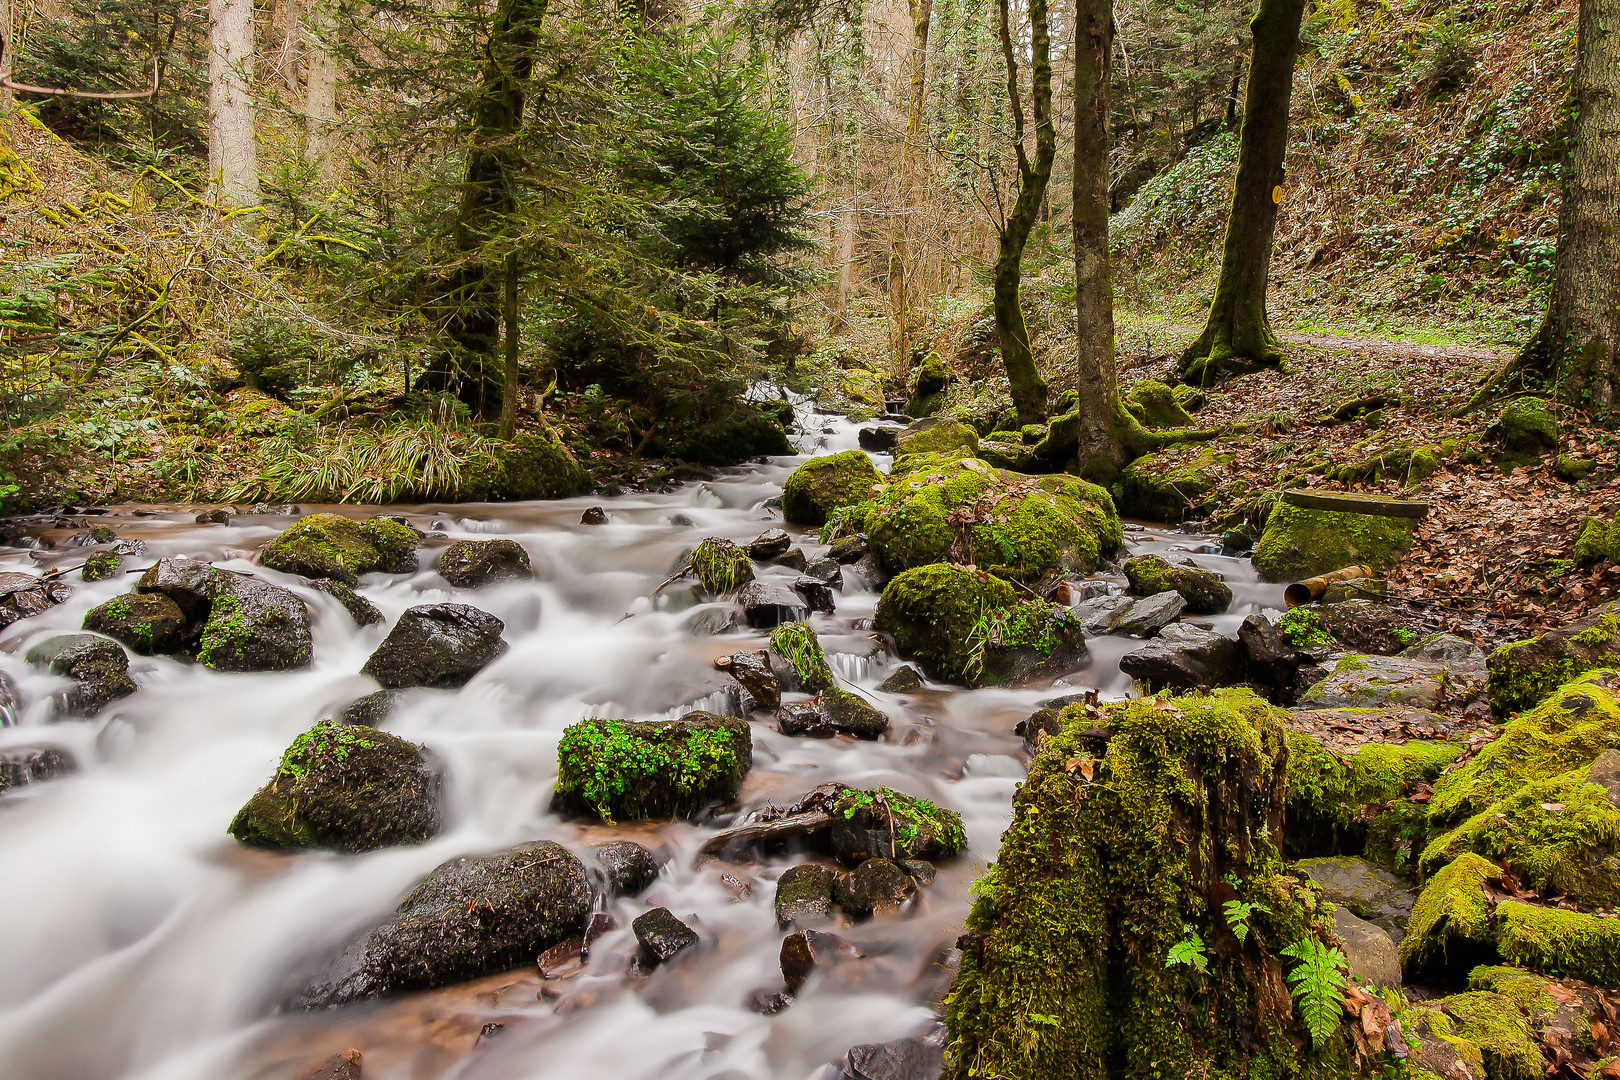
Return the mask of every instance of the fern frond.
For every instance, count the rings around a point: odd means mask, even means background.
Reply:
[[[1280,951],[1282,955],[1299,961],[1286,977],[1302,1018],[1314,1044],[1320,1045],[1333,1035],[1340,1023],[1342,990],[1348,985],[1345,975],[1346,960],[1340,950],[1326,946],[1313,936],[1309,936]]]

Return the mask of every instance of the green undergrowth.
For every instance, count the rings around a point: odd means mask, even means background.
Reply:
[[[812,693],[819,693],[833,688],[836,681],[823,649],[814,632],[806,622],[782,623],[772,630],[770,637],[770,647],[790,665],[801,690]]]
[[[566,728],[558,749],[557,802],[567,809],[592,813],[606,821],[692,816],[712,803],[733,800],[752,762],[751,738],[746,721],[697,713],[675,721],[642,722],[592,718]]]

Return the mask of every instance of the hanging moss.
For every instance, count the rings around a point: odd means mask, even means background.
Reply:
[[[1288,872],[1277,850],[1285,737],[1269,706],[1246,691],[1218,691],[1214,695],[1108,705],[1101,720],[1074,706],[1063,711],[1062,730],[1047,739],[1015,801],[1015,813],[994,867],[976,884],[959,969],[946,1002],[948,1080],[1015,1076],[1021,1080],[1099,1080],[1121,1078],[1347,1077],[1355,1074],[1340,1036],[1314,1047],[1298,1026],[1277,951],[1327,929],[1312,892]],[[1253,905],[1241,943],[1221,907],[1228,898]],[[1170,964],[1166,958],[1181,944],[1205,964]],[[1113,732],[1105,748],[1086,730],[1100,726]]]
[[[799,689],[811,693],[820,693],[835,687],[835,680],[819,640],[808,624],[799,622],[782,623],[772,630],[770,637],[770,647],[792,667]]]
[[[559,744],[554,808],[572,813],[591,814],[608,821],[693,816],[712,804],[734,801],[752,762],[751,732],[747,721],[694,711],[678,720],[640,722],[594,718],[567,727]]]

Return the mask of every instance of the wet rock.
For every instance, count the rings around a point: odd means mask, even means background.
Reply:
[[[357,1049],[351,1048],[339,1054],[335,1054],[300,1071],[293,1080],[362,1080],[363,1057]]]
[[[855,562],[847,565],[848,576],[852,579],[857,587],[876,590],[881,589],[891,576],[884,570],[876,556],[870,553],[863,556]],[[839,580],[828,582],[836,588],[843,588],[842,574]]]
[[[1238,640],[1243,651],[1246,669],[1251,677],[1273,687],[1290,687],[1302,660],[1278,627],[1263,615],[1253,614],[1245,618],[1239,629]]]
[[[794,999],[788,993],[768,988],[757,988],[750,992],[747,1001],[748,1008],[758,1014],[768,1016],[778,1015],[792,1005]],[[732,1080],[728,1077],[720,1077],[715,1080]]]
[[[833,731],[852,735],[858,738],[876,739],[889,729],[890,721],[888,716],[859,695],[837,688],[823,692],[820,698],[820,712],[822,723]]]
[[[832,512],[841,507],[870,499],[873,487],[883,483],[884,479],[865,452],[857,449],[813,458],[798,467],[784,482],[782,497],[783,518],[792,523],[817,526],[824,524]]]
[[[695,521],[687,515],[683,513],[676,513],[669,516],[667,520],[671,525],[679,527],[694,527]]]
[[[423,842],[437,834],[441,825],[442,771],[422,748],[382,731],[327,720],[297,738],[287,750],[271,780],[245,805],[228,828],[231,835],[246,844],[277,849],[322,848],[352,852]]]
[[[1127,654],[1120,661],[1121,670],[1153,689],[1211,687],[1228,685],[1239,677],[1241,666],[1240,648],[1237,642],[1213,631],[1189,624],[1177,623],[1166,627],[1146,645]]]
[[[831,920],[834,901],[834,893],[838,872],[827,866],[815,863],[803,863],[790,868],[778,879],[774,903],[776,919],[779,926],[815,926]]]
[[[385,689],[363,696],[352,701],[339,711],[336,719],[340,724],[370,727],[380,727],[388,718],[402,695],[402,691]]]
[[[686,633],[696,637],[714,636],[725,633],[738,626],[745,625],[746,621],[740,608],[734,606],[710,605],[696,610],[684,620],[683,627]]]
[[[944,1070],[943,1045],[938,1037],[914,1036],[886,1043],[861,1044],[850,1049],[841,1067],[848,1080],[938,1080]]]
[[[593,525],[602,525],[608,523],[608,516],[602,507],[592,506],[583,512],[580,519],[580,524]]]
[[[900,429],[893,427],[862,427],[857,434],[858,444],[862,450],[874,452],[890,452],[896,447]]]
[[[788,992],[797,996],[812,975],[844,961],[862,958],[864,954],[850,942],[835,934],[812,929],[799,929],[785,938],[779,951],[779,963]]]
[[[231,510],[227,508],[216,508],[200,512],[194,516],[194,522],[199,525],[210,524],[226,525],[230,522]]]
[[[769,635],[772,658],[779,658],[780,664],[773,664],[783,689],[817,693],[830,689],[835,685],[835,680],[819,640],[807,623],[782,623]]]
[[[1342,947],[1350,972],[1366,984],[1384,987],[1399,987],[1402,983],[1401,969],[1395,943],[1384,929],[1360,918],[1343,907],[1337,907],[1334,913],[1334,928],[1343,943]]]
[[[922,676],[912,665],[903,664],[888,675],[878,688],[881,693],[909,694],[922,688]]]
[[[395,914],[350,946],[298,999],[303,1008],[322,1008],[402,991],[437,987],[524,965],[547,948],[579,931],[591,909],[592,893],[586,868],[580,860],[554,842],[539,841],[492,853],[457,857],[440,865],[405,897]]]
[[[841,566],[833,560],[826,558],[819,558],[808,563],[804,571],[804,575],[827,585],[831,588],[838,589],[843,589],[843,572]]]
[[[1103,595],[1085,599],[1074,608],[1075,617],[1080,621],[1086,633],[1094,637],[1111,633],[1116,621],[1124,617],[1138,601],[1126,595]]]
[[[742,606],[748,625],[757,629],[771,628],[783,623],[801,621],[808,613],[805,599],[796,591],[776,581],[750,581],[737,592],[737,602]]]
[[[87,546],[101,544],[111,544],[116,542],[120,539],[113,529],[105,525],[101,525],[78,531],[69,538],[68,543],[75,546]]]
[[[1187,603],[1177,592],[1167,592],[1134,602],[1131,607],[1115,617],[1110,624],[1109,633],[1113,634],[1138,637],[1150,637],[1167,627],[1179,618]]]
[[[859,918],[875,914],[898,911],[916,895],[916,882],[892,860],[885,858],[872,858],[863,862],[854,870],[839,877],[835,886],[835,898],[840,908],[848,915]]]
[[[1063,729],[1059,707],[1045,707],[1034,712],[1029,717],[1015,725],[1014,732],[1023,739],[1026,750],[1033,754],[1039,751],[1046,738],[1058,734]]]
[[[122,574],[121,558],[117,553],[109,551],[97,551],[88,556],[80,571],[81,580],[88,582],[107,580]]]
[[[805,574],[794,581],[793,588],[802,599],[804,604],[810,611],[830,614],[835,611],[835,602],[832,589],[828,584],[817,578]]]
[[[376,571],[388,573],[410,573],[418,569],[417,548],[421,538],[408,526],[385,520],[357,521],[334,514],[320,513],[304,518],[271,540],[260,555],[261,564],[276,570],[311,578],[330,578],[353,586],[360,574]]]
[[[4,672],[0,670],[0,728],[14,726],[20,721],[23,707],[23,700],[20,690],[13,679]]]
[[[571,814],[597,816],[616,821],[695,816],[713,803],[733,802],[752,763],[751,730],[746,720],[695,711],[673,721],[632,721],[592,718],[566,728],[558,749],[559,769],[552,809]]]
[[[1428,710],[1485,711],[1484,680],[1477,672],[1457,671],[1442,663],[1408,658],[1351,654],[1339,658],[1329,675],[1298,697],[1300,706],[1310,708],[1409,706]]]
[[[28,664],[45,667],[51,674],[73,679],[77,685],[65,693],[61,700],[63,713],[70,716],[87,716],[95,714],[112,701],[134,693],[138,687],[129,675],[128,658],[119,643],[90,634],[66,634],[54,636],[30,648],[25,657]]]
[[[616,841],[590,849],[592,858],[604,874],[608,888],[615,895],[636,895],[646,890],[659,875],[660,865],[653,853],[643,846],[631,841]]]
[[[83,629],[110,636],[140,655],[170,654],[182,648],[188,619],[176,603],[165,594],[135,592],[113,598],[87,611],[82,622]]]
[[[642,968],[651,968],[667,962],[684,950],[699,943],[699,935],[664,907],[655,907],[633,920],[632,929],[639,945],[637,959]]]
[[[0,793],[30,784],[47,781],[77,770],[77,762],[67,750],[51,745],[34,744],[7,747],[0,751]]]
[[[757,710],[772,711],[780,705],[781,691],[779,680],[771,669],[768,654],[765,650],[741,651],[714,659],[714,668],[725,672],[738,682],[745,696],[742,706],[745,713]]]
[[[302,600],[289,590],[254,577],[215,570],[212,574],[211,602],[196,649],[198,663],[225,672],[285,671],[308,666],[312,656],[312,641],[307,610]]]
[[[716,537],[708,537],[701,542],[690,558],[690,566],[693,574],[708,593],[714,596],[729,595],[740,587],[754,580],[754,570],[746,551],[731,541]]]
[[[792,547],[792,538],[783,530],[778,528],[765,531],[747,546],[747,554],[755,560],[766,561],[774,560],[783,555]]]
[[[211,606],[215,572],[209,564],[182,556],[161,559],[144,573],[136,585],[136,591],[143,593],[162,593],[176,603],[189,623],[199,623],[206,620]]]
[[[784,554],[773,560],[774,563],[802,573],[807,569],[808,561],[802,549],[798,547],[793,547]]]
[[[966,843],[960,816],[933,803],[884,788],[868,790],[845,788],[832,799],[829,840],[837,855],[847,862],[863,862],[871,858],[939,860],[957,855]]]
[[[587,952],[583,936],[572,936],[542,952],[536,959],[536,966],[540,979],[550,981],[572,977],[584,973]]]
[[[869,552],[869,546],[865,536],[856,535],[844,537],[834,542],[828,550],[827,557],[842,566],[857,562]]]
[[[330,596],[339,602],[348,613],[357,627],[363,627],[380,624],[385,621],[385,615],[372,602],[361,596],[351,587],[340,582],[329,579],[306,579],[306,584],[318,591]]]
[[[775,717],[780,734],[789,736],[832,737],[837,733],[825,723],[820,706],[813,702],[784,704],[778,710]]]
[[[1384,930],[1396,945],[1405,937],[1406,925],[1417,896],[1416,892],[1395,875],[1360,858],[1349,855],[1301,860],[1298,864],[1321,888],[1325,899]]]
[[[1149,597],[1172,591],[1178,593],[1186,602],[1186,611],[1195,614],[1209,615],[1223,612],[1232,604],[1233,591],[1213,572],[1192,566],[1174,565],[1157,556],[1149,555],[1128,559],[1122,568],[1129,581],[1131,594],[1138,597]]]
[[[0,630],[20,620],[40,614],[68,598],[73,588],[64,583],[27,574],[6,572],[0,574]]]
[[[474,589],[503,581],[532,580],[534,573],[527,551],[515,541],[506,538],[480,541],[463,540],[452,543],[441,552],[436,564],[437,572],[455,588]]]
[[[1537,706],[1571,677],[1596,669],[1620,666],[1620,604],[1610,603],[1577,621],[1527,640],[1509,643],[1494,649],[1488,656],[1488,694],[1492,712],[1500,719]]]
[[[502,635],[504,624],[498,617],[467,605],[446,603],[419,606],[407,609],[361,670],[389,689],[417,686],[457,689],[508,650]]]

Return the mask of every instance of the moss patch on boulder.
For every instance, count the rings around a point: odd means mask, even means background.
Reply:
[[[592,484],[589,475],[565,446],[548,432],[525,432],[516,435],[511,442],[496,444],[488,455],[473,459],[463,466],[457,495],[466,500],[507,501],[566,498],[586,492]]]
[[[273,569],[306,577],[334,579],[350,585],[356,584],[358,575],[369,572],[406,573],[417,570],[418,535],[406,525],[384,520],[358,521],[335,514],[323,513],[308,516],[273,538],[261,553],[260,563]]]
[[[912,416],[927,417],[936,414],[943,405],[944,392],[951,380],[943,359],[938,352],[930,352],[918,367],[912,380],[910,396],[906,404],[905,411]]]
[[[1423,783],[1435,781],[1460,754],[1460,747],[1446,742],[1416,740],[1405,743],[1365,743],[1353,753],[1340,756],[1305,733],[1294,732],[1289,735],[1290,755],[1288,764],[1286,794],[1289,845],[1297,854],[1329,854],[1343,851],[1362,852],[1370,835],[1384,831],[1375,815],[1368,817],[1367,808],[1385,808]]]
[[[1481,1053],[1486,1076],[1492,1080],[1543,1080],[1547,1072],[1547,1063],[1534,1036],[1529,1020],[1513,1000],[1501,994],[1487,991],[1471,991],[1444,998],[1439,1005],[1453,1019],[1455,1035],[1477,1046]]]
[[[1192,426],[1193,419],[1177,399],[1174,390],[1165,383],[1155,380],[1146,380],[1136,384],[1124,397],[1127,407],[1143,426],[1152,429],[1170,429]]]
[[[1496,958],[1492,936],[1492,902],[1486,891],[1487,883],[1501,884],[1503,872],[1484,858],[1469,853],[1462,856],[1436,873],[1424,888],[1412,910],[1405,937],[1398,948],[1404,976],[1414,981],[1446,966],[1464,970]]]
[[[873,789],[846,788],[837,797],[829,810],[834,819],[830,840],[840,857],[848,861],[859,862],[870,858],[939,860],[955,856],[965,848],[966,842],[962,820],[959,815],[928,800],[881,787]]]
[[[439,833],[441,817],[441,775],[422,748],[381,731],[323,721],[300,736],[288,747],[272,779],[244,806],[228,828],[231,836],[251,845],[275,848],[321,848],[357,852],[393,845],[421,843]]]
[[[871,499],[873,487],[883,484],[883,478],[864,451],[852,450],[836,454],[813,458],[797,468],[784,483],[782,499],[783,516],[787,521],[808,525],[824,525],[834,510]]]
[[[976,453],[980,438],[976,430],[967,424],[952,420],[918,422],[900,433],[894,452],[896,459],[908,456],[962,452]]]
[[[1392,568],[1412,545],[1416,536],[1414,519],[1307,509],[1279,502],[1272,507],[1252,558],[1265,580],[1298,580],[1352,565],[1366,565],[1379,572]]]
[[[1119,511],[1127,516],[1153,521],[1175,523],[1208,511],[1207,499],[1224,480],[1235,455],[1219,441],[1194,447],[1178,447],[1137,458],[1124,468],[1119,479]],[[1057,432],[1058,422],[1053,421],[1053,431]]]
[[[1503,958],[1509,962],[1555,976],[1566,976],[1609,987],[1620,985],[1620,919],[1588,913],[1541,906],[1514,900],[1505,900],[1497,905],[1495,913],[1497,946]]]
[[[797,689],[811,693],[819,693],[832,689],[835,685],[834,677],[823,650],[813,630],[804,622],[782,623],[771,631],[770,647],[790,667]]]
[[[1206,570],[1171,564],[1159,556],[1148,555],[1128,559],[1122,567],[1130,585],[1130,595],[1145,597],[1173,591],[1187,601],[1187,612],[1193,614],[1217,614],[1229,608],[1233,598],[1232,590],[1214,573]]]
[[[168,654],[181,649],[187,620],[177,604],[165,594],[132,592],[109,600],[85,613],[82,624],[84,629],[105,634],[119,641],[140,655]]]
[[[1588,517],[1583,520],[1574,545],[1573,556],[1577,566],[1586,567],[1605,561],[1620,561],[1620,518],[1606,520],[1595,517]]]
[[[693,816],[714,803],[733,802],[752,763],[751,731],[746,720],[692,711],[678,720],[640,722],[611,719],[590,719],[566,728],[558,749],[559,770],[553,806],[560,811],[597,816],[607,821]]]
[[[1620,607],[1612,604],[1564,628],[1549,631],[1533,639],[1501,645],[1487,657],[1487,691],[1493,714],[1503,719],[1519,711],[1533,708],[1571,679],[1590,671],[1620,667]]]

